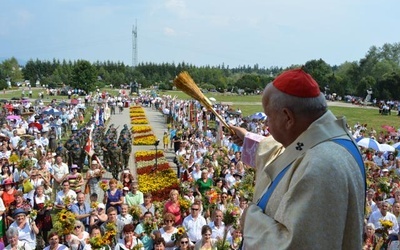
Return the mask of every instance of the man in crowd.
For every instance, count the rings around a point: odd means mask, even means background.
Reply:
[[[191,207],[191,214],[184,218],[184,219],[182,224],[186,231],[189,237],[190,241],[194,244],[202,239],[201,230],[203,226],[207,224],[205,219],[204,217],[200,215],[200,206],[198,203],[194,203]]]
[[[363,221],[365,197],[365,170],[361,156],[347,128],[344,118],[338,119],[328,110],[326,100],[316,81],[302,69],[295,69],[284,72],[265,88],[262,99],[263,106],[271,136],[265,137],[256,134],[248,133],[244,128],[232,127],[235,131],[234,140],[238,145],[243,145],[243,163],[256,167],[257,175],[253,201],[257,204],[250,204],[242,217],[244,249],[263,249],[266,245],[270,249],[312,249],[318,245],[318,249],[361,249],[362,245]],[[326,225],[329,225],[329,237],[326,237]]]

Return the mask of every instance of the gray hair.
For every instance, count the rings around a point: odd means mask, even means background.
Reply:
[[[11,238],[16,236],[17,238],[19,235],[19,233],[17,229],[15,228],[9,228],[6,232],[6,234],[7,238]]]
[[[375,230],[375,227],[373,223],[368,223],[366,227],[367,228],[371,228],[371,229]]]
[[[319,96],[311,98],[303,98],[289,95],[278,90],[271,82],[265,88],[271,88],[275,90],[273,94],[269,95],[269,99],[268,104],[272,110],[277,110],[283,108],[288,108],[294,113],[298,115],[303,115],[319,113],[324,113],[327,109],[327,103],[325,97],[321,92]]]

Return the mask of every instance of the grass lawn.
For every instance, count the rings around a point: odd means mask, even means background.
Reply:
[[[368,124],[368,128],[374,127],[378,132],[383,129],[380,127],[383,125],[388,125],[393,126],[396,128],[400,128],[400,118],[397,114],[397,111],[392,112],[392,115],[380,115],[377,108],[372,108],[348,107],[329,106],[329,109],[337,116],[345,116],[350,126],[354,126],[358,122],[365,124]],[[261,104],[261,95],[243,96],[229,96],[218,93],[204,93],[208,97],[213,97],[219,102],[232,102],[234,109],[240,108],[245,117],[246,116],[253,114],[257,112],[263,112]],[[162,95],[167,95],[176,96],[180,99],[190,99],[190,97],[184,93],[180,91],[167,91],[159,93]]]
[[[44,93],[44,101],[48,100],[51,101],[52,99],[63,100],[68,100],[68,96],[64,96],[60,95],[52,96],[46,95],[46,91],[42,88],[32,88],[32,99],[39,99],[39,93],[42,92]],[[14,97],[21,98],[22,96],[22,89],[10,89],[12,90],[7,90],[5,94],[2,90],[0,93],[0,99],[10,99]],[[119,89],[115,89],[105,88],[101,91],[106,91],[114,95],[118,94]],[[28,97],[28,91],[26,87],[25,92],[25,97]],[[80,98],[84,99],[84,96],[80,96]]]

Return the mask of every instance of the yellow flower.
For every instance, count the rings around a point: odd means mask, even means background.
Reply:
[[[177,228],[177,233],[180,235],[182,235],[186,232],[184,227],[180,226]]]

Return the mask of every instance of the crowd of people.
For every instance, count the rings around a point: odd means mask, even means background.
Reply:
[[[85,105],[61,105],[55,101],[48,106],[31,104],[25,105],[23,100],[14,104],[8,102],[3,105],[2,138],[0,148],[1,184],[3,188],[0,192],[0,231],[1,243],[8,245],[6,249],[127,249],[240,249],[244,235],[243,224],[239,221],[251,202],[257,202],[265,188],[254,186],[256,177],[253,164],[255,160],[243,153],[238,138],[226,133],[213,114],[204,109],[198,101],[182,100],[169,96],[156,96],[146,93],[132,99],[100,95],[96,101],[103,100],[92,116],[91,122],[84,124],[80,116],[85,114]],[[155,201],[151,193],[143,193],[138,179],[128,167],[132,136],[126,124],[119,133],[112,125],[106,130],[105,121],[112,107],[125,106],[130,102],[158,110],[166,117],[167,125],[162,139],[165,152],[174,155],[174,162],[177,167],[177,177],[180,181],[180,188],[171,190],[168,197],[161,201]],[[399,232],[400,204],[400,191],[399,187],[400,161],[394,153],[376,152],[361,148],[366,167],[367,185],[366,207],[363,245],[364,249],[394,246]],[[263,120],[243,117],[240,110],[234,110],[227,104],[215,104],[214,107],[239,134],[245,129],[262,138],[271,138],[269,128]],[[396,136],[378,132],[358,124],[353,128],[348,126],[346,131],[356,139],[367,134],[383,142],[396,143]],[[54,214],[63,210],[71,211],[76,217],[71,231],[64,235],[54,230]],[[109,224],[115,225],[116,233],[110,242],[97,248],[91,243],[94,239],[108,235]],[[108,170],[113,177],[102,191],[103,175]],[[246,223],[256,222],[257,217],[252,218],[252,213],[259,213],[252,204]],[[93,144],[90,158],[85,148],[90,137]],[[60,114],[45,112],[60,106]],[[303,145],[299,141],[296,150],[301,152]],[[66,139],[65,143],[58,143],[62,136]],[[393,224],[385,228],[386,219]],[[264,239],[253,239],[256,245]]]

